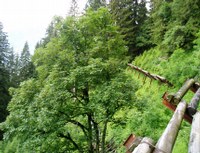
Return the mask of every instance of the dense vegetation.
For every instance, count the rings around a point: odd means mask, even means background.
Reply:
[[[161,104],[161,97],[165,91],[176,92],[187,78],[194,78],[200,82],[200,9],[200,1],[180,0],[168,1],[152,0],[148,6],[145,0],[126,0],[120,1],[114,0],[108,1],[92,0],[88,1],[86,12],[81,16],[77,16],[77,2],[73,0],[69,15],[64,19],[60,17],[55,17],[47,29],[47,35],[36,45],[36,49],[31,61],[27,42],[20,57],[14,55],[8,43],[7,37],[0,25],[0,81],[1,85],[0,96],[2,118],[0,128],[4,133],[4,138],[0,145],[0,152],[10,153],[15,152],[21,153],[26,152],[86,152],[90,153],[109,152],[108,147],[115,149],[119,152],[124,152],[123,141],[132,133],[141,136],[148,136],[156,140],[160,137],[170,118],[172,113]],[[147,79],[145,85],[142,75],[138,79],[138,74],[127,67],[127,63],[130,62],[150,72],[164,76],[174,84],[173,88],[158,84]],[[190,127],[189,123],[183,122],[173,153],[186,153],[187,149]],[[190,93],[185,98],[188,102],[193,94]],[[10,96],[8,92],[8,87],[16,87],[9,89]]]

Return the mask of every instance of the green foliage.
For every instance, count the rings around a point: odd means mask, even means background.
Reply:
[[[186,40],[185,35],[187,34],[187,30],[186,27],[182,26],[176,26],[172,28],[165,33],[163,44],[167,49],[169,52],[173,52],[176,49],[184,46],[187,41]]]
[[[153,42],[157,45],[164,44],[163,48],[170,53],[171,53],[176,49],[180,47],[186,50],[191,50],[193,45],[192,43],[196,38],[196,34],[199,30],[200,23],[198,18],[200,14],[199,7],[199,1],[197,0],[193,2],[192,2],[188,0],[184,1],[179,0],[175,0],[173,1],[154,1],[153,3],[154,8],[153,8],[151,17],[150,17],[152,21],[152,36]]]
[[[35,49],[38,49],[40,47],[45,47],[51,40],[52,39],[59,36],[60,30],[63,20],[64,19],[60,16],[54,16],[51,22],[47,28],[46,30],[46,34],[44,38],[37,43]]]
[[[199,61],[200,55],[200,46],[199,40],[200,36],[198,32],[199,21],[190,11],[197,8],[197,0],[193,3],[182,1],[171,1],[167,2],[155,1],[153,10],[151,15],[152,21],[152,36],[154,43],[158,45],[145,52],[140,56],[135,59],[133,63],[138,66],[153,73],[166,77],[169,81],[173,83],[175,88],[163,89],[152,84],[150,89],[144,87],[140,88],[136,93],[137,98],[142,98],[142,100],[146,102],[147,106],[143,113],[134,110],[134,114],[130,117],[132,122],[126,122],[126,125],[128,133],[135,133],[141,136],[148,136],[157,140],[161,135],[165,128],[167,123],[172,115],[168,110],[161,106],[161,100],[160,98],[165,91],[172,92],[177,92],[184,82],[189,78],[195,78],[199,83],[200,79],[200,65]],[[187,152],[190,130],[189,125],[183,122],[177,141],[174,148],[173,153],[183,152]],[[183,98],[188,102],[192,99],[193,94],[190,92]],[[190,3],[190,10],[186,4],[186,3]],[[122,136],[125,140],[128,135]],[[187,10],[183,13],[182,9]],[[199,10],[194,13],[198,14]],[[177,5],[181,5],[181,7],[177,7]],[[185,15],[189,15],[186,19]],[[120,136],[119,138],[121,141],[122,139]]]
[[[159,45],[163,41],[165,33],[167,29],[167,27],[170,21],[172,12],[171,11],[171,3],[166,1],[158,1],[153,3],[154,7],[151,14],[150,18],[152,22],[151,29],[152,34],[151,36],[154,44]]]
[[[28,80],[22,83],[18,89],[11,89],[13,96],[8,108],[10,114],[6,121],[0,127],[6,131],[4,136],[6,144],[11,144],[18,138],[18,148],[19,152],[67,152],[94,152],[94,150],[101,150],[105,153],[107,138],[107,129],[109,124],[113,123],[115,114],[122,109],[132,107],[135,100],[134,92],[137,87],[130,77],[124,72],[128,58],[126,57],[127,51],[123,38],[118,31],[118,27],[114,23],[108,9],[102,8],[97,11],[88,10],[86,14],[78,19],[71,17],[67,18],[63,23],[59,37],[53,39],[44,47],[38,48],[33,58],[38,74],[38,78]],[[15,150],[11,145],[8,147]]]
[[[86,8],[90,7],[91,8],[94,10],[97,10],[101,7],[105,7],[106,5],[106,0],[88,0],[86,6]]]
[[[8,89],[10,85],[10,76],[8,68],[9,62],[8,64],[10,53],[9,43],[8,42],[6,33],[3,30],[3,26],[1,22],[0,23],[0,122],[3,122],[5,120],[8,113],[6,109],[8,103],[10,99],[10,96],[8,92]],[[0,140],[2,140],[3,134],[3,133],[0,129]]]
[[[189,78],[195,78],[198,83],[200,79],[199,75],[200,71],[200,65],[199,61],[200,55],[199,38],[199,34],[197,34],[197,38],[194,42],[194,47],[190,50],[185,50],[182,48],[177,47],[170,55],[167,51],[162,51],[163,44],[160,44],[160,46],[153,48],[135,59],[134,64],[144,69],[149,71],[151,73],[155,73],[165,77],[174,84],[174,88],[162,88],[157,86],[153,84],[147,94],[147,88],[144,86],[137,91],[136,94],[137,98],[142,97],[143,102],[146,98],[147,109],[142,113],[135,112],[132,116],[136,116],[136,118],[132,117],[131,123],[130,124],[127,122],[129,126],[136,125],[136,128],[132,127],[126,129],[135,129],[133,133],[140,135],[150,136],[156,140],[158,139],[164,130],[169,119],[173,115],[161,105],[161,100],[160,98],[165,91],[172,92],[177,92],[184,82]],[[173,151],[174,153],[181,152],[186,152],[188,145],[189,135],[190,133],[188,125],[184,121],[183,123],[178,138]],[[192,99],[193,94],[190,92],[183,98],[188,102]],[[173,43],[178,43],[177,39]],[[168,40],[168,37],[164,38]],[[138,122],[140,123],[138,126]],[[156,131],[154,130],[156,127]],[[153,103],[153,105],[150,104]]]
[[[32,62],[31,61],[31,56],[29,50],[28,42],[25,42],[25,44],[20,56],[19,62],[19,66],[17,70],[16,68],[16,71],[19,70],[18,75],[19,79],[20,78],[18,83],[16,84],[19,84],[19,82],[22,82],[36,75],[35,68]],[[17,60],[16,62],[18,62]]]
[[[111,0],[110,5],[110,10],[113,16],[120,28],[121,33],[123,34],[129,48],[129,53],[132,58],[142,53],[143,51],[151,46],[151,43],[149,33],[150,30],[148,26],[146,26],[147,20],[147,15],[148,13],[146,7],[146,1],[144,0],[140,1],[136,0],[125,0],[121,1],[115,0]]]
[[[74,0],[71,10],[71,16],[64,19],[60,17],[55,17],[47,29],[46,37],[41,40],[37,45],[35,54],[32,58],[37,71],[37,77],[22,82],[18,89],[10,88],[13,97],[8,108],[10,114],[6,121],[0,124],[0,128],[5,131],[4,137],[4,141],[0,143],[1,152],[81,152],[106,152],[106,148],[112,140],[114,143],[114,148],[119,152],[125,152],[122,142],[132,133],[141,136],[147,136],[153,138],[156,142],[164,130],[173,113],[163,106],[161,98],[165,91],[175,92],[179,89],[185,80],[189,78],[194,78],[200,82],[200,33],[199,29],[200,21],[199,0],[190,1],[172,0],[163,1],[159,0],[152,0],[150,13],[147,12],[145,0],[137,1],[125,0],[121,1],[113,0],[111,1],[108,9],[101,7],[106,5],[106,1],[94,0],[87,1],[90,7],[83,16],[76,17],[75,13],[76,5],[76,1]],[[0,100],[2,102],[8,94],[8,76],[13,72],[7,68],[11,68],[18,67],[19,57],[13,55],[7,56],[1,56],[5,53],[10,54],[6,34],[2,32],[2,26],[0,26],[0,43],[4,46],[0,51],[0,79],[1,83]],[[169,88],[153,81],[150,86],[150,80],[146,78],[146,83],[144,86],[145,78],[137,72],[133,73],[129,68],[125,72],[127,62],[131,59],[125,55],[127,55],[128,50],[133,53],[132,57],[141,54],[134,59],[133,64],[138,66],[148,71],[165,77],[174,84],[174,88]],[[173,153],[186,152],[188,143],[190,127],[187,123],[183,122]],[[4,61],[8,57],[14,61],[15,66],[10,65]],[[187,101],[190,100],[193,94],[190,92],[183,98]],[[16,73],[15,77],[11,76],[10,81],[20,75]],[[29,51],[26,43],[23,51]],[[5,105],[1,105],[1,109],[5,110]]]
[[[191,78],[197,78],[198,81],[199,77],[198,78],[200,71],[199,73],[200,63],[198,62],[197,62],[199,58],[199,51],[195,51],[190,53],[186,53],[184,50],[180,49],[179,49],[174,52],[174,53],[163,65],[165,64],[165,71],[162,73],[165,73],[168,78],[175,84],[180,85],[180,83],[182,84],[186,79]],[[170,69],[167,69],[167,67],[169,68],[170,66]]]

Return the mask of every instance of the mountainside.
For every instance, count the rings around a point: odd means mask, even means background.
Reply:
[[[55,17],[52,21],[47,29],[47,35],[37,45],[34,55],[29,63],[31,70],[26,67],[28,77],[24,74],[23,82],[16,88],[10,88],[10,93],[12,98],[8,105],[9,115],[4,122],[0,124],[0,129],[4,131],[4,140],[0,142],[0,152],[6,153],[43,152],[104,153],[113,150],[117,152],[125,152],[125,148],[122,144],[131,133],[135,134],[142,137],[147,136],[152,138],[157,141],[167,125],[173,113],[162,104],[162,97],[165,92],[174,93],[178,90],[187,79],[194,78],[196,82],[200,82],[200,4],[199,0],[192,1],[188,0],[176,0],[172,1],[152,0],[148,9],[146,7],[147,1],[143,0],[140,1],[134,0],[121,1],[111,0],[108,5],[105,1],[91,0],[84,15],[80,16],[76,16],[75,8],[71,9],[71,15],[64,19],[60,17]],[[188,143],[191,125],[184,121],[182,124],[173,153],[187,153]],[[127,66],[128,62],[153,74],[156,74],[164,77],[175,86],[169,87],[156,81],[152,81],[136,71]],[[188,103],[194,93],[190,92],[184,98]],[[18,86],[19,82],[15,85]]]

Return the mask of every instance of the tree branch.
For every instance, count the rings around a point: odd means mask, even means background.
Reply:
[[[68,131],[67,135],[62,134],[64,133],[59,133],[58,136],[66,139],[72,142],[72,143],[77,150],[79,150],[80,153],[83,153],[82,149],[78,146],[78,145],[72,138],[69,132]]]
[[[73,123],[75,125],[79,126],[82,130],[87,137],[87,133],[86,130],[88,130],[84,125],[79,122],[75,120],[68,120],[68,122]]]

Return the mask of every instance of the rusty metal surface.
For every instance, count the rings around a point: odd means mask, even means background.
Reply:
[[[164,94],[162,97],[163,98],[163,102],[162,103],[168,108],[174,112],[177,106],[178,105],[175,105],[169,102],[171,101],[168,101],[168,93],[167,92],[165,93]],[[192,116],[190,116],[188,112],[188,108],[187,108],[185,113],[184,116],[184,120],[191,124],[192,122],[192,118],[193,120]]]

